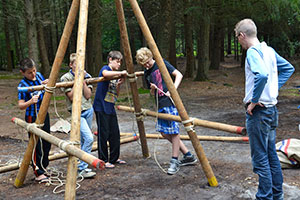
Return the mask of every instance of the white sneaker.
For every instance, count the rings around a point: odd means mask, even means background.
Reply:
[[[168,169],[167,173],[168,175],[172,175],[176,174],[179,170],[180,169],[180,165],[178,160],[172,158],[170,162],[170,167]]]
[[[82,170],[78,172],[78,175],[81,176],[86,179],[87,178],[93,178],[96,174],[97,173],[90,171],[92,172],[87,172],[86,170]]]

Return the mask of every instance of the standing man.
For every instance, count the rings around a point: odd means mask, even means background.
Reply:
[[[237,23],[235,27],[235,33],[238,40],[242,47],[247,50],[245,66],[245,97],[243,101],[246,106],[246,127],[249,138],[253,169],[254,173],[258,174],[259,180],[258,191],[256,195],[256,199],[273,200],[283,200],[283,188],[282,190],[283,178],[280,163],[277,155],[275,146],[276,138],[276,128],[278,125],[278,114],[276,106],[277,102],[278,91],[294,72],[294,67],[286,60],[276,53],[276,51],[270,47],[264,42],[260,42],[257,37],[257,29],[255,23],[250,19],[244,19]]]

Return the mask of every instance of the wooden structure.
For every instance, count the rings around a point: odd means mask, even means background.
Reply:
[[[80,131],[80,121],[82,89],[85,54],[88,9],[88,0],[73,0],[63,32],[52,68],[43,101],[35,123],[42,125],[44,121],[50,103],[50,99],[58,76],[59,70],[63,60],[79,7],[80,3],[80,11],[78,33],[76,54],[77,53],[74,87],[74,93],[72,109],[72,128],[70,137],[70,141],[76,143],[80,141],[79,137]],[[187,132],[191,140],[196,153],[199,159],[210,186],[217,186],[218,184],[217,180],[207,159],[205,153],[193,128],[192,127],[193,125],[185,109],[178,93],[167,70],[149,29],[136,0],[129,0],[131,6],[140,26],[142,31],[158,65],[164,80],[179,112],[180,117],[183,122]],[[119,24],[121,33],[121,37],[125,55],[127,68],[131,79],[130,83],[134,101],[135,114],[137,112],[137,121],[140,133],[144,157],[149,157],[143,125],[143,121],[138,118],[141,112],[141,108],[139,104],[138,96],[133,69],[132,60],[122,5],[122,0],[115,0],[117,8]],[[77,174],[77,158],[73,155],[69,153],[68,166],[67,182],[66,186],[65,199],[75,199],[76,193],[76,186],[75,182]],[[37,137],[31,133],[31,136],[19,171],[14,185],[18,187],[22,186],[26,175],[31,158],[34,143],[33,137]]]

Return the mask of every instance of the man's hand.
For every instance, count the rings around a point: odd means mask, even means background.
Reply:
[[[247,109],[247,113],[250,115],[253,115],[252,111],[255,107],[256,105],[260,105],[258,106],[264,107],[264,105],[258,102],[259,103],[252,103],[252,102],[248,105]]]
[[[41,82],[41,83],[45,85],[46,84],[49,82],[49,79],[45,79],[45,80]]]

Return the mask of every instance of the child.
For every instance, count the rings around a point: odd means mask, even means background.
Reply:
[[[136,57],[137,63],[145,67],[145,71],[144,75],[147,84],[150,89],[151,94],[154,94],[155,90],[157,91],[157,95],[155,92],[155,96],[158,95],[158,113],[165,113],[174,115],[178,115],[178,111],[170,99],[170,94],[166,85],[161,75],[158,67],[153,57],[152,52],[147,48],[145,47],[138,50]],[[161,133],[163,137],[170,141],[172,144],[172,158],[170,162],[170,166],[167,172],[170,176],[178,172],[181,166],[190,165],[198,162],[194,155],[190,153],[186,147],[180,139],[179,132],[179,127],[177,122],[173,121],[158,119],[156,127],[157,131]],[[180,72],[173,67],[168,61],[164,61],[169,73],[175,77],[174,85],[177,89],[183,77]],[[180,149],[184,156],[182,160],[178,161],[179,151]]]
[[[26,110],[25,117],[25,121],[29,123],[35,123],[41,104],[44,95],[44,91],[22,92],[18,91],[18,105],[21,110]],[[34,153],[32,164],[35,176],[36,176],[35,181],[39,182],[43,182],[47,180],[47,176],[45,174],[45,170],[49,163],[48,157],[51,146],[51,144],[45,140],[40,139],[35,143],[37,143],[33,153]],[[49,81],[46,79],[36,70],[36,65],[34,61],[29,58],[24,58],[20,63],[20,73],[24,76],[17,87],[27,87],[45,84]],[[43,128],[41,129],[50,134],[50,122],[49,115],[47,112]]]
[[[87,153],[91,153],[93,142],[93,134],[91,130],[92,126],[93,116],[93,111],[91,99],[93,86],[91,85],[87,85],[84,80],[83,85],[81,110],[80,127],[80,131],[81,149]],[[61,82],[74,81],[75,77],[76,61],[76,53],[72,53],[70,56],[70,71],[65,74],[61,77]],[[78,166],[78,173],[85,178],[91,178],[97,174],[90,169],[89,169],[87,163],[81,160]],[[72,109],[73,93],[74,92],[73,88],[62,88],[62,91],[66,94],[67,108],[70,113]],[[84,71],[84,78],[91,78],[91,75],[90,75]]]
[[[98,153],[99,159],[103,160],[106,164],[105,163],[106,168],[114,168],[116,163],[121,164],[125,164],[126,162],[119,159],[120,151],[120,133],[117,118],[116,112],[114,106],[119,92],[120,86],[124,81],[125,78],[120,78],[128,73],[125,71],[117,71],[120,67],[123,56],[120,51],[110,51],[107,58],[108,65],[103,66],[99,73],[99,77],[104,77],[108,79],[119,78],[118,80],[110,80],[98,83],[93,106],[96,116],[97,123],[98,129]],[[109,142],[109,146],[110,152],[108,156],[108,149],[107,142]]]

